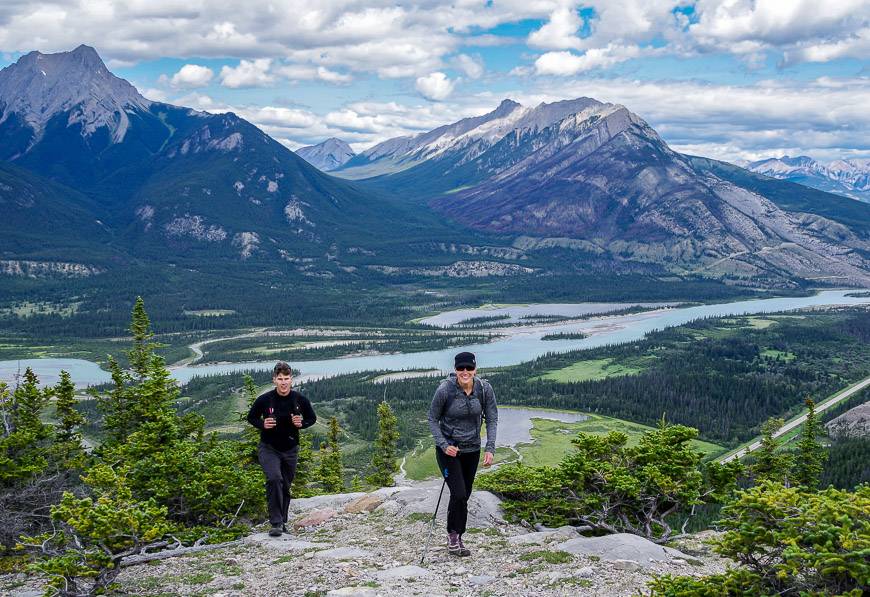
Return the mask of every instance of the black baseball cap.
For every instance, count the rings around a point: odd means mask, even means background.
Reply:
[[[456,355],[454,359],[454,368],[457,368],[461,366],[470,366],[476,369],[476,358],[474,354],[470,352],[461,352]]]

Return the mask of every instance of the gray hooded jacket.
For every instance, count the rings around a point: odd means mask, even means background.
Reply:
[[[481,445],[480,432],[483,419],[486,423],[486,451],[494,453],[497,433],[498,413],[494,392],[488,381],[475,376],[472,394],[468,397],[458,384],[455,372],[441,382],[434,395],[429,410],[428,419],[431,432],[437,446],[443,450],[452,445],[457,446],[461,452],[472,452],[480,450]]]

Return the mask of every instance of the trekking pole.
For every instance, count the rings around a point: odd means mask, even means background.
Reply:
[[[449,472],[447,468],[443,468],[443,474],[444,480],[442,484],[438,499],[436,504],[436,508],[432,518],[429,531],[423,552],[421,556],[420,565],[422,565],[428,552],[432,534],[433,533],[438,511],[446,482]]]

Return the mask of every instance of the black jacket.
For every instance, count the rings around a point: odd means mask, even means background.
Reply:
[[[247,421],[260,430],[261,441],[280,451],[288,451],[299,444],[299,429],[294,426],[291,419],[291,415],[302,414],[302,428],[308,428],[316,422],[316,415],[308,399],[300,393],[293,390],[286,396],[282,396],[273,389],[257,397],[247,416]],[[265,429],[263,420],[271,416],[276,418],[276,426],[270,429]]]

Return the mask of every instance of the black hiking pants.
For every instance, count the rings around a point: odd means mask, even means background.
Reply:
[[[466,529],[468,510],[467,504],[472,491],[472,487],[478,466],[480,455],[480,449],[473,452],[459,453],[453,457],[446,455],[441,449],[436,447],[436,457],[442,476],[444,475],[444,469],[448,472],[446,482],[450,490],[450,498],[448,506],[447,525],[448,533],[455,532],[462,535]]]
[[[270,524],[275,527],[285,524],[288,519],[288,511],[291,494],[291,484],[294,478],[298,459],[298,445],[287,451],[280,451],[267,444],[261,442],[258,447],[258,457],[266,478],[265,487],[267,504]]]

